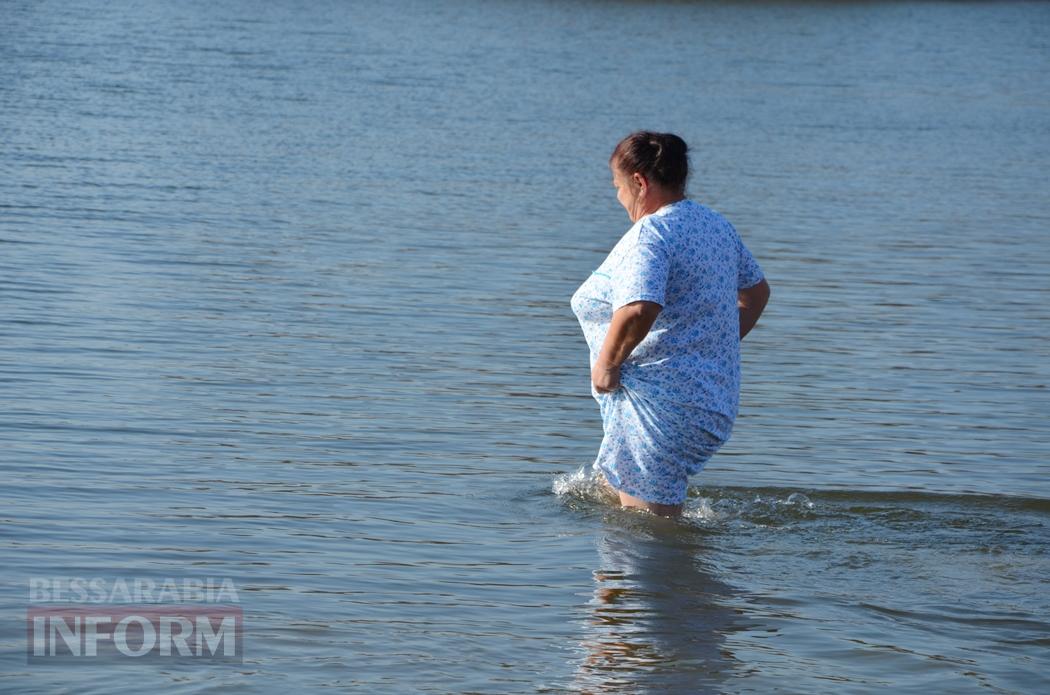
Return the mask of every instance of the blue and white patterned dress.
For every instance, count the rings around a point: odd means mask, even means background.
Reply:
[[[572,297],[571,306],[582,327],[589,349],[592,368],[601,350],[614,310],[641,299],[660,304],[663,308],[648,334],[621,366],[621,388],[606,394],[591,388],[602,414],[604,436],[595,464],[614,487],[648,502],[677,505],[685,500],[688,476],[697,473],[730,435],[738,408],[740,380],[738,290],[756,285],[764,278],[761,270],[732,225],[718,213],[689,199],[670,204],[637,221]]]

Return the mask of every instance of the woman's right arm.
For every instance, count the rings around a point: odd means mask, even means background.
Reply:
[[[751,330],[757,322],[767,303],[771,293],[769,285],[763,278],[758,284],[738,291],[738,305],[740,321],[740,338],[743,339]]]

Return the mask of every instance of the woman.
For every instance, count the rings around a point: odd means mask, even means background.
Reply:
[[[618,495],[623,506],[643,508],[663,516],[679,516],[684,502],[688,481],[729,438],[738,407],[740,378],[739,341],[754,327],[771,293],[761,270],[731,224],[718,213],[684,196],[688,170],[687,144],[676,135],[642,131],[627,136],[616,147],[609,161],[617,196],[633,224],[602,263],[573,295],[572,308],[581,324],[590,352],[592,391],[602,413],[604,436],[595,464]]]

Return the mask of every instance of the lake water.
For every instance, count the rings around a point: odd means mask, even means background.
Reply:
[[[11,0],[0,5],[0,379],[2,383],[0,529],[0,690],[11,692],[484,692],[489,693],[1048,692],[1050,665],[1050,279],[1050,5],[1037,3],[521,2],[115,2]],[[628,226],[605,165],[616,140],[640,126],[680,132],[694,149],[692,195],[729,216],[763,266],[774,290],[766,315],[745,342],[742,411],[732,440],[693,481],[685,519],[673,523],[608,504],[588,474],[602,431],[589,389],[586,349],[568,299]],[[229,578],[245,613],[244,662],[56,660],[27,663],[25,619],[33,578]]]

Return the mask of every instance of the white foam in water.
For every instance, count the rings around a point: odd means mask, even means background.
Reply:
[[[795,492],[789,495],[787,499],[781,503],[790,506],[796,506],[808,509],[813,509],[815,505],[805,494]]]
[[[696,521],[709,522],[720,519],[720,514],[711,506],[710,498],[701,497],[691,500],[687,499],[685,506],[682,513],[683,518]]]
[[[616,497],[606,485],[600,473],[593,466],[583,465],[573,473],[556,476],[552,484],[552,491],[559,496],[569,496],[601,503],[609,503],[618,501]]]

